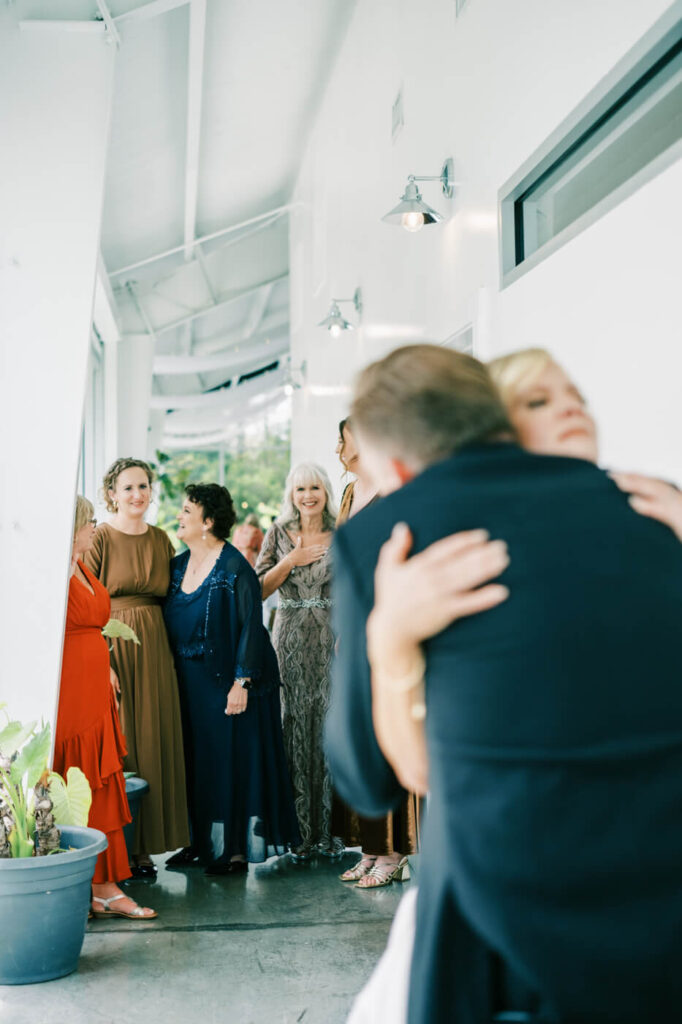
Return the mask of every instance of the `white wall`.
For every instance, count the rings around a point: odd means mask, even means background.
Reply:
[[[483,358],[524,345],[541,344],[551,349],[583,386],[601,423],[604,463],[654,471],[682,481],[679,447],[682,425],[679,304],[682,161],[676,163],[503,292],[499,287],[497,196],[501,186],[670,6],[666,0],[577,0],[569,5],[557,0],[471,0],[457,19],[454,0],[423,0],[417,9],[406,0],[359,0],[304,159],[294,195],[305,207],[291,220],[292,364],[308,361],[308,387],[294,396],[293,459],[317,458],[340,480],[333,452],[337,419],[347,411],[346,388],[359,367],[399,342],[417,338],[440,340],[474,321],[476,352]],[[408,174],[438,174],[446,156],[454,157],[456,179],[461,182],[451,203],[442,196],[437,185],[423,184],[424,200],[453,218],[412,236],[379,220],[398,200]],[[365,310],[362,329],[335,341],[314,325],[326,314],[330,295],[351,295],[359,283],[364,290]],[[391,140],[391,105],[402,83],[406,124],[394,144]]]
[[[0,697],[17,717],[53,719],[57,699],[71,540],[97,258],[110,101],[115,50],[106,43],[102,28],[86,33],[60,30],[20,32],[17,22],[25,5],[19,3],[0,10],[0,122],[2,126],[2,160],[0,166],[0,562],[3,585],[0,589]]]

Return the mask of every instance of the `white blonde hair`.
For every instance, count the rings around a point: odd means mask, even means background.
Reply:
[[[74,539],[80,529],[93,519],[94,515],[94,508],[91,502],[86,498],[77,494],[74,517],[74,526],[73,533]]]
[[[550,353],[544,349],[534,347],[519,350],[492,360],[487,364],[488,371],[507,410],[513,405],[520,390],[530,385],[554,360]]]
[[[324,488],[326,499],[322,515],[324,529],[332,530],[336,524],[337,511],[329,478],[324,469],[320,466],[311,462],[303,462],[292,468],[287,477],[282,504],[282,509],[277,521],[281,526],[300,526],[300,512],[295,506],[293,500],[293,492],[296,487],[318,483]]]

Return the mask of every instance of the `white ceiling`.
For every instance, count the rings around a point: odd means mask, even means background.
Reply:
[[[156,340],[154,405],[166,409],[166,437],[177,443],[180,423],[193,435],[214,434],[266,406],[281,391],[288,344],[289,318],[287,205],[303,153],[333,63],[353,11],[353,0],[46,0],[22,0],[23,17],[88,20],[104,17],[119,38],[101,243],[123,333],[152,333]],[[240,377],[279,362],[279,371],[263,373],[262,382],[238,383]]]

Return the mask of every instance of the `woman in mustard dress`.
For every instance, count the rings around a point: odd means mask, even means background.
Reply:
[[[189,845],[189,839],[181,717],[177,679],[161,608],[170,580],[170,559],[176,554],[165,531],[146,523],[144,517],[151,501],[152,469],[140,460],[120,459],[111,466],[104,479],[103,490],[111,520],[97,528],[93,545],[85,560],[88,568],[104,584],[111,597],[112,616],[129,625],[139,637],[140,645],[113,639],[111,661],[120,684],[120,715],[128,751],[125,768],[149,782],[149,792],[143,799],[136,829],[132,874],[138,878],[154,878],[157,872],[149,857]]]

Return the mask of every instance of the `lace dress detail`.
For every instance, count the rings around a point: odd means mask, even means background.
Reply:
[[[291,772],[297,814],[304,847],[319,845],[328,849],[331,843],[330,827],[332,802],[332,789],[329,770],[323,751],[323,728],[329,703],[331,662],[334,642],[331,624],[331,558],[328,552],[322,559],[307,566],[297,566],[279,588],[279,603],[273,634],[273,642],[278,658],[283,689],[283,729],[285,748]],[[277,522],[268,530],[256,567],[260,579],[284,557],[294,546],[285,529]]]

